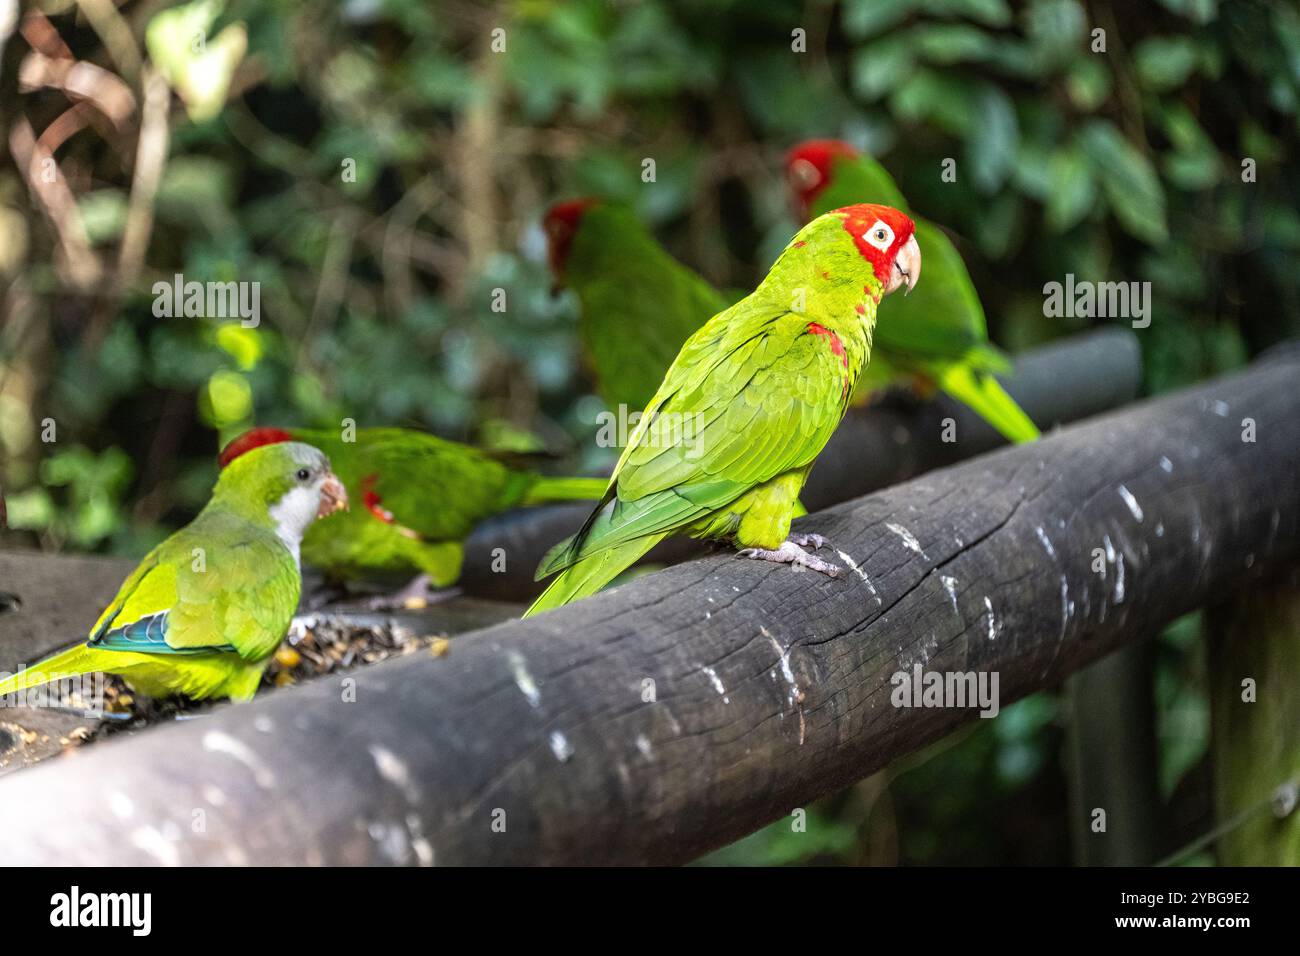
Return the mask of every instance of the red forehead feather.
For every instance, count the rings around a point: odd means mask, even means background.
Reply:
[[[877,268],[877,276],[886,275],[898,251],[915,233],[915,224],[906,214],[890,206],[866,203],[842,207],[831,214],[843,216],[845,229],[851,236],[860,253]],[[882,251],[866,242],[861,236],[879,220],[888,225],[894,234],[893,242],[887,250]]]
[[[864,231],[878,220],[885,222],[894,231],[897,243],[905,242],[915,229],[914,221],[904,213],[894,207],[870,203],[860,203],[836,209],[833,214],[844,214],[846,229]]]
[[[583,197],[575,199],[556,203],[549,208],[544,218],[544,224],[549,227],[553,223],[561,223],[574,229],[587,209],[599,204],[599,200],[595,197]]]
[[[229,442],[221,452],[218,459],[219,467],[223,469],[240,456],[259,447],[293,440],[293,436],[288,432],[274,427],[260,427],[246,432]]]
[[[543,218],[543,227],[548,243],[549,263],[554,274],[558,277],[561,273],[580,220],[587,210],[599,204],[600,200],[594,197],[585,197],[552,204]]]
[[[816,199],[832,182],[832,164],[836,158],[853,159],[859,155],[858,151],[846,141],[832,139],[806,140],[791,149],[786,155],[785,164],[786,177],[794,199],[797,212],[803,220],[809,218],[809,212]]]
[[[825,176],[829,175],[831,161],[835,158],[855,158],[859,155],[858,150],[845,141],[836,139],[815,139],[805,141],[792,148],[787,154],[785,163],[787,170],[798,161],[802,160],[811,164]]]

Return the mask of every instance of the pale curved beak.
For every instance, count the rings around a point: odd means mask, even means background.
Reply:
[[[902,286],[906,286],[905,295],[913,289],[918,281],[921,268],[921,253],[914,234],[899,250],[896,256],[889,282],[884,290],[885,294],[891,293]]]
[[[321,498],[317,514],[318,519],[326,517],[340,510],[346,510],[348,506],[348,497],[345,486],[332,472],[327,472],[321,487]]]

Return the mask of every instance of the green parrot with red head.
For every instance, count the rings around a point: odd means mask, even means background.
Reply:
[[[631,411],[642,409],[654,394],[682,344],[704,321],[731,303],[700,276],[670,256],[629,208],[591,197],[557,203],[543,217],[549,261],[556,285],[571,288],[579,302],[578,336],[600,394],[610,408],[625,407]]]
[[[259,427],[238,436],[223,448],[218,459],[223,470],[255,449],[287,442],[305,442],[327,453],[354,506],[308,528],[302,542],[302,558],[334,580],[346,580],[378,572],[417,572],[416,578],[393,598],[376,601],[375,607],[416,606],[439,599],[460,576],[464,554],[463,541],[480,521],[511,508],[574,500],[597,500],[608,484],[605,478],[549,477],[511,465],[491,453],[409,428],[290,429]]]
[[[841,569],[812,553],[826,543],[816,535],[790,535],[800,492],[813,464],[841,420],[871,356],[878,307],[884,295],[917,286],[922,260],[912,220],[897,208],[859,203],[821,215],[798,231],[754,293],[711,317],[686,340],[644,411],[599,504],[579,533],[554,547],[538,568],[538,577],[558,575],[527,613],[533,615],[594,593],[670,534],[734,541],[743,556],[801,566],[835,577]]]
[[[1038,428],[992,375],[1010,368],[1008,359],[989,342],[983,309],[960,255],[940,227],[917,216],[916,233],[930,264],[927,283],[909,297],[896,297],[882,306],[872,365],[859,387],[862,392],[874,391],[901,379],[931,383],[972,409],[1013,443],[1039,438]],[[842,140],[821,139],[805,141],[789,151],[785,162],[786,178],[796,213],[803,221],[851,202],[872,200],[907,210],[907,204],[890,176],[879,164]]]

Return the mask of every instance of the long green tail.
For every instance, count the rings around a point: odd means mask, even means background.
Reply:
[[[57,679],[111,669],[110,661],[119,654],[79,644],[49,657],[14,675],[0,681],[0,696],[12,694],[45,684]]]
[[[955,363],[942,367],[935,376],[938,386],[944,391],[973,410],[1011,442],[1018,443],[1033,441],[1040,437],[1039,429],[990,373],[975,370],[965,363]]]
[[[643,536],[601,551],[580,560],[561,572],[524,614],[525,618],[594,594],[666,537],[668,533],[662,532]]]
[[[521,502],[523,506],[533,506],[547,503],[577,500],[598,500],[604,495],[609,483],[609,478],[575,477],[538,477],[525,494]]]

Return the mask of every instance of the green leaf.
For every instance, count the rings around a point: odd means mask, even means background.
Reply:
[[[1019,224],[1022,202],[1016,194],[1003,192],[988,203],[976,225],[976,238],[985,255],[994,260],[1002,259],[1012,251],[1020,239]]]
[[[965,24],[925,24],[914,29],[906,42],[908,47],[914,48],[922,58],[940,65],[948,65],[964,62],[987,62],[996,56],[998,48],[992,36],[981,29]]]
[[[1224,168],[1214,144],[1188,108],[1179,102],[1161,110],[1161,119],[1164,130],[1174,147],[1174,151],[1163,158],[1162,166],[1166,175],[1174,185],[1187,190],[1204,189],[1218,182]]]
[[[1217,0],[1159,0],[1162,6],[1172,11],[1201,24],[1208,23],[1217,16]]]
[[[867,100],[875,100],[900,84],[911,71],[914,64],[913,54],[907,41],[901,37],[890,37],[872,43],[855,54],[852,67],[852,82],[855,93]]]
[[[1010,6],[1003,0],[923,0],[923,5],[927,12],[939,16],[970,19],[994,27],[1005,27],[1011,23],[1012,16]]]
[[[122,233],[127,217],[127,200],[123,191],[111,189],[99,189],[87,194],[80,199],[77,205],[88,237],[93,245],[115,239]]]
[[[1173,185],[1191,192],[1208,188],[1219,182],[1222,172],[1222,167],[1216,152],[1180,152],[1170,154],[1163,158],[1161,165],[1165,175]]]
[[[475,87],[475,81],[467,68],[449,55],[438,49],[418,51],[408,68],[407,86],[419,101],[438,108],[462,107],[469,102]]]
[[[1055,232],[1064,232],[1076,225],[1087,215],[1096,198],[1096,187],[1089,162],[1085,156],[1076,149],[1063,149],[1055,152],[1048,161],[1047,173],[1050,184],[1046,206],[1046,225]]]
[[[915,70],[901,86],[896,87],[890,99],[890,108],[900,120],[917,122],[929,120],[949,134],[965,139],[970,131],[978,106],[969,82],[955,75],[949,75],[925,68]]]
[[[843,28],[846,35],[853,39],[862,39],[876,35],[900,23],[920,5],[920,0],[850,0],[844,4],[843,17]]]
[[[1026,14],[1026,32],[1041,69],[1050,69],[1070,61],[1080,55],[1087,24],[1087,18],[1081,6],[1074,0],[1036,0],[1030,6]]]
[[[152,60],[168,83],[180,96],[192,121],[198,123],[213,119],[223,108],[234,72],[242,61],[248,45],[247,30],[242,22],[233,23],[214,36],[209,36],[225,5],[223,0],[198,0],[192,3],[162,11],[151,19],[146,29],[146,45]]]
[[[1134,60],[1139,78],[1146,87],[1157,92],[1175,89],[1181,86],[1187,79],[1196,65],[1197,51],[1191,38],[1184,36],[1151,37],[1142,41],[1134,52]]]
[[[975,116],[967,140],[966,159],[976,186],[985,193],[995,192],[1003,185],[1014,167],[1020,142],[1019,127],[1014,107],[1009,97],[998,87],[986,83],[975,96]]]
[[[1168,237],[1165,194],[1151,162],[1108,121],[1092,120],[1083,127],[1078,138],[1078,144],[1088,158],[1120,225],[1133,236],[1151,244],[1162,244]]]
[[[1100,58],[1093,57],[1078,60],[1072,64],[1066,78],[1066,89],[1071,100],[1080,110],[1091,112],[1103,104],[1110,95],[1112,84],[1111,73]]]
[[[1024,195],[1046,202],[1048,195],[1052,188],[1052,184],[1048,171],[1049,152],[1038,143],[1030,141],[1023,144],[1018,154],[1015,168],[1013,172],[1013,184]]]

